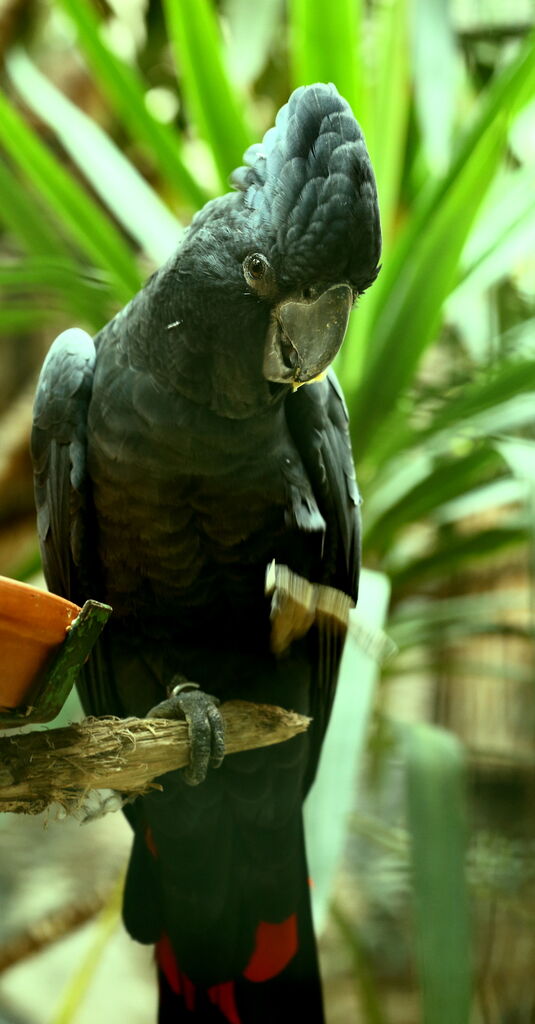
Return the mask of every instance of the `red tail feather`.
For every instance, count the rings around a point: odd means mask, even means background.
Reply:
[[[279,924],[260,922],[256,931],[255,949],[244,972],[244,977],[253,982],[263,982],[278,975],[288,964],[297,951],[298,946],[297,931],[297,918],[295,913]]]
[[[195,986],[185,974],[181,972],[175,957],[171,944],[167,935],[163,934],[157,943],[155,948],[157,964],[164,975],[170,987],[175,994],[182,996],[187,1009],[191,1011],[195,1010]]]
[[[286,967],[297,951],[298,946],[297,931],[297,918],[295,913],[280,923],[259,922],[256,932],[255,948],[243,975],[249,982],[262,983],[278,975]],[[187,1011],[196,1011],[196,986],[180,969],[167,935],[163,934],[156,945],[156,957],[158,965],[172,991],[183,998]],[[219,1009],[229,1024],[242,1024],[236,1004],[234,980],[209,987],[206,993],[211,1003]]]
[[[242,1024],[236,1005],[235,996],[235,986],[233,981],[213,986],[208,989],[208,996],[211,1002],[219,1008],[224,1017],[228,1020],[229,1024]]]

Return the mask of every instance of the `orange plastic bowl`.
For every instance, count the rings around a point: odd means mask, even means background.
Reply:
[[[0,708],[16,708],[28,703],[39,676],[53,653],[57,650],[65,638],[68,629],[81,610],[78,606],[62,598],[26,584],[0,576]]]

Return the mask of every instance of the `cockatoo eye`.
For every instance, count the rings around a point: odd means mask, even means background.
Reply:
[[[254,282],[259,282],[270,275],[271,269],[270,265],[266,257],[258,253],[254,253],[247,256],[243,263],[243,270],[246,280],[254,286]]]

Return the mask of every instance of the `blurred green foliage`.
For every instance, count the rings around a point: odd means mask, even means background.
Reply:
[[[261,136],[292,87],[318,80],[333,81],[350,102],[364,130],[377,175],[384,231],[383,270],[352,319],[338,367],[350,409],[353,441],[364,498],[364,563],[389,575],[392,586],[390,629],[403,657],[412,652],[432,665],[455,639],[500,632],[505,592],[498,583],[472,597],[464,578],[511,550],[526,563],[525,588],[532,587],[527,555],[533,540],[535,366],[533,237],[535,232],[535,39],[527,32],[501,46],[498,37],[482,52],[467,32],[461,39],[448,0],[342,0],[326,4],[317,0],[255,0],[254,16],[246,0],[172,0],[150,5],[141,32],[116,14],[106,20],[92,0],[57,0],[41,4],[33,35],[7,52],[0,104],[0,228],[2,232],[0,333],[23,338],[38,326],[50,333],[75,323],[94,331],[137,290],[149,269],[170,254],[195,209],[220,190],[248,144]],[[461,865],[464,842],[461,803],[462,758],[441,731],[429,728],[409,735],[409,799],[417,928],[421,936],[425,1021],[463,1024],[469,1017],[468,929],[456,913],[465,903]],[[44,73],[66,59],[74,35],[79,48],[69,70],[87,104],[68,97],[68,75]],[[429,777],[450,804],[449,814],[438,814]],[[533,622],[516,625],[518,635],[533,637]],[[369,1020],[380,1018],[372,996]]]

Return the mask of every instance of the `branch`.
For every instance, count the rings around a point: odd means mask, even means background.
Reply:
[[[78,809],[89,790],[110,788],[129,795],[145,793],[160,775],[188,764],[190,754],[187,722],[162,719],[122,719],[107,717],[87,719],[64,728],[23,733],[0,739],[0,811],[37,814],[53,803],[59,803],[69,811]],[[227,754],[279,743],[307,729],[310,719],[279,707],[240,701],[224,703],[220,708],[225,724]]]
[[[121,875],[119,886],[117,882],[112,886],[100,886],[84,897],[80,897],[77,902],[63,906],[38,919],[23,930],[0,945],[0,975],[12,967],[47,948],[54,943],[62,939],[94,918],[114,899],[117,904],[117,893],[122,897],[124,879]]]

